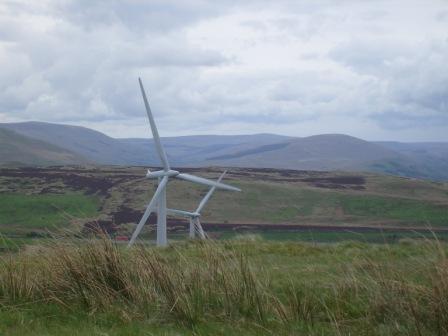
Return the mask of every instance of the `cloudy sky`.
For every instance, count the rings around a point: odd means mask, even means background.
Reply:
[[[370,140],[428,141],[448,141],[448,1],[429,0],[377,1],[321,0],[236,1],[176,0],[121,1],[61,0],[19,1],[1,0],[0,8],[0,122],[28,121],[33,120],[88,126],[116,137],[148,137],[149,131],[137,81],[138,76],[143,78],[161,135],[274,133],[297,136],[327,133],[344,133]]]

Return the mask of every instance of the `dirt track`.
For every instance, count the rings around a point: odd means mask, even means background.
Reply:
[[[293,232],[298,231],[333,232],[373,232],[433,232],[448,233],[448,228],[407,227],[393,226],[367,226],[345,225],[323,225],[289,224],[270,224],[244,223],[216,223],[202,222],[201,224],[206,231],[252,231],[289,231]],[[187,230],[189,225],[188,220],[167,218],[167,226],[170,231]],[[151,215],[148,224],[155,228],[156,221],[157,219],[155,215]],[[140,220],[142,214],[139,213],[135,218],[135,224]]]
[[[272,224],[250,223],[218,223],[202,222],[203,229],[214,230],[245,230],[268,231],[307,231],[311,230],[315,231],[330,232],[350,231],[357,232],[376,232],[405,231],[426,232],[430,231],[437,232],[448,232],[448,228],[439,228],[415,227],[385,226],[377,225],[373,226],[365,225],[361,226],[357,225],[331,225],[299,224]],[[112,214],[113,222],[117,225],[125,223],[138,223],[144,212],[125,207],[121,207],[119,211]],[[175,229],[183,228],[187,229],[189,224],[187,220],[168,218],[167,223],[168,228]],[[156,214],[152,214],[148,220],[148,224],[155,225],[157,220]]]
[[[364,232],[398,231],[409,232],[448,232],[448,228],[436,228],[414,227],[384,226],[350,226],[346,225],[342,226],[340,225],[336,226],[326,225],[309,225],[287,224],[251,224],[221,223],[202,223],[203,229],[233,230],[244,229],[261,231],[265,230],[270,231],[310,231],[308,230],[327,232],[336,232],[343,231]],[[179,225],[179,223],[173,224],[171,225]]]

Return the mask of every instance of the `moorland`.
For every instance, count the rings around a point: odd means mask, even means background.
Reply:
[[[447,183],[361,172],[328,172],[235,168],[229,169],[226,182],[244,189],[241,193],[217,192],[204,210],[202,223],[210,238],[205,242],[187,240],[187,222],[174,218],[168,220],[170,247],[161,249],[153,247],[155,217],[151,218],[139,243],[131,249],[114,237],[130,235],[155,187],[154,182],[144,179],[145,169],[141,167],[95,166],[66,166],[62,167],[14,167],[0,169],[0,335],[227,335],[445,335],[448,331],[448,260],[447,256],[448,188]],[[208,189],[173,180],[168,187],[168,206],[192,210]],[[189,172],[215,179],[224,168],[190,168]]]

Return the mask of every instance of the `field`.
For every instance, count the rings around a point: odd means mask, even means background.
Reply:
[[[404,240],[394,245],[379,245],[353,242],[321,245],[303,243],[267,242],[255,236],[247,236],[227,242],[212,242],[205,244],[181,242],[162,250],[142,246],[128,250],[107,240],[50,240],[12,255],[3,255],[0,260],[0,334],[14,335],[286,335],[446,335],[448,331],[448,276],[447,245],[433,241]]]
[[[168,220],[170,247],[160,250],[151,246],[154,236],[154,225],[147,225],[141,245],[126,250],[126,244],[109,240],[116,235],[127,235],[132,231],[155,187],[154,183],[143,178],[145,170],[135,167],[52,167],[46,168],[4,168],[0,173],[0,335],[362,335],[444,335],[448,333],[448,242],[448,184],[363,173],[359,174],[251,169],[231,169],[226,182],[243,188],[241,193],[217,192],[205,209],[202,220],[205,229],[212,239],[205,243],[186,240],[186,221],[174,218]],[[207,190],[187,183],[175,181],[168,186],[168,206],[193,210]],[[200,176],[217,178],[221,168],[189,169]]]
[[[99,200],[95,197],[72,193],[68,193],[61,195],[34,195],[6,194],[0,195],[0,201],[2,205],[0,208],[0,213],[1,223],[5,223],[2,227],[2,232],[13,232],[17,233],[20,229],[25,228],[32,230],[37,230],[54,229],[66,225],[74,219],[81,220],[86,217],[89,217],[96,214],[99,206]],[[7,224],[15,224],[10,226]]]
[[[448,184],[444,183],[365,173],[321,172],[262,169],[231,169],[226,178],[227,182],[243,189],[242,193],[217,192],[203,211],[202,222],[207,231],[215,238],[226,238],[242,232],[255,232],[267,239],[313,240],[321,241],[353,239],[379,242],[383,240],[390,242],[408,236],[402,229],[407,229],[428,236],[428,227],[437,230],[440,239],[444,239],[448,232]],[[144,179],[145,169],[137,167],[53,167],[47,168],[5,168],[0,170],[0,233],[9,236],[39,236],[57,228],[63,228],[75,233],[97,226],[111,234],[129,235],[142,213],[155,188],[155,183]],[[168,206],[192,211],[208,189],[181,181],[172,181],[168,189]],[[186,222],[182,219],[169,218],[170,238],[185,237]],[[222,170],[218,168],[186,170],[201,176],[216,178]],[[148,225],[142,237],[152,237],[153,226]],[[155,223],[155,216],[151,216],[150,223]]]

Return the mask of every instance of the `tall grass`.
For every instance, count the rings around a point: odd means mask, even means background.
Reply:
[[[425,251],[425,258],[416,258],[412,269],[399,267],[386,261],[381,263],[367,257],[361,257],[343,267],[340,273],[330,275],[323,281],[299,279],[282,274],[287,281],[277,282],[279,275],[271,266],[252,261],[246,251],[265,245],[261,248],[271,248],[264,242],[241,241],[221,243],[191,243],[161,250],[142,246],[127,250],[107,239],[82,241],[53,241],[45,245],[0,258],[0,306],[4,310],[42,302],[56,304],[68,312],[110,313],[126,321],[150,319],[159,323],[169,320],[190,327],[213,320],[228,323],[246,323],[258,326],[264,330],[282,330],[286,333],[301,332],[318,335],[329,334],[387,335],[391,334],[424,335],[448,335],[448,260],[445,254],[445,246],[437,243],[421,243],[418,248]],[[310,253],[319,248],[309,246]]]

